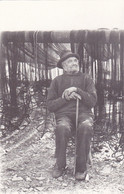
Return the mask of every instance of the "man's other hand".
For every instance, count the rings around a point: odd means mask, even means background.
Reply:
[[[64,98],[68,100],[70,99],[68,99],[72,92],[76,92],[77,90],[77,88],[75,87],[72,87],[65,89],[62,95],[62,98]]]
[[[80,101],[81,100],[81,96],[75,92],[71,92],[70,95],[68,92],[64,92],[64,95],[63,93],[62,98],[65,98],[66,100],[77,99],[77,97]]]
[[[77,99],[77,97],[80,101],[81,100],[81,96],[75,92],[72,92],[70,96],[69,95],[69,99]]]

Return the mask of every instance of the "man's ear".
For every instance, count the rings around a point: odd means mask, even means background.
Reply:
[[[65,64],[65,62],[62,62],[61,65],[64,70]]]

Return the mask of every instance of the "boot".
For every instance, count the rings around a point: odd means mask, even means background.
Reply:
[[[58,177],[62,176],[63,172],[64,174],[65,168],[59,168],[57,164],[56,164],[53,170],[52,175],[53,178],[60,178]]]
[[[86,170],[85,172],[76,172],[75,179],[78,180],[85,180],[85,178],[87,174]]]

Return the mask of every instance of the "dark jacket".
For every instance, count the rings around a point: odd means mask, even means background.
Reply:
[[[65,74],[58,76],[52,81],[49,90],[48,88],[47,104],[49,111],[53,112],[56,114],[54,115],[64,114],[68,114],[75,113],[76,109],[76,100],[71,99],[73,100],[67,101],[66,99],[62,99],[62,94],[64,91],[66,89],[70,87],[75,87],[77,88],[77,92],[82,98],[80,101],[79,112],[89,113],[93,112],[90,110],[95,106],[97,99],[96,91],[93,80],[92,80],[88,74],[83,74],[85,73],[78,72],[77,74],[71,75]]]

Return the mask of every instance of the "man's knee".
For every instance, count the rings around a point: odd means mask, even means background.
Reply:
[[[68,136],[70,131],[69,127],[67,126],[63,123],[64,124],[60,124],[56,126],[56,134],[57,132],[60,136],[61,134],[61,138],[63,136]]]
[[[78,129],[78,133],[81,134],[83,133],[85,135],[92,134],[93,132],[93,123],[88,119],[86,119],[86,120],[80,123]]]
[[[71,129],[71,124],[70,119],[66,117],[62,117],[62,118],[57,119],[56,126],[56,132],[62,135],[68,135],[70,133]]]

